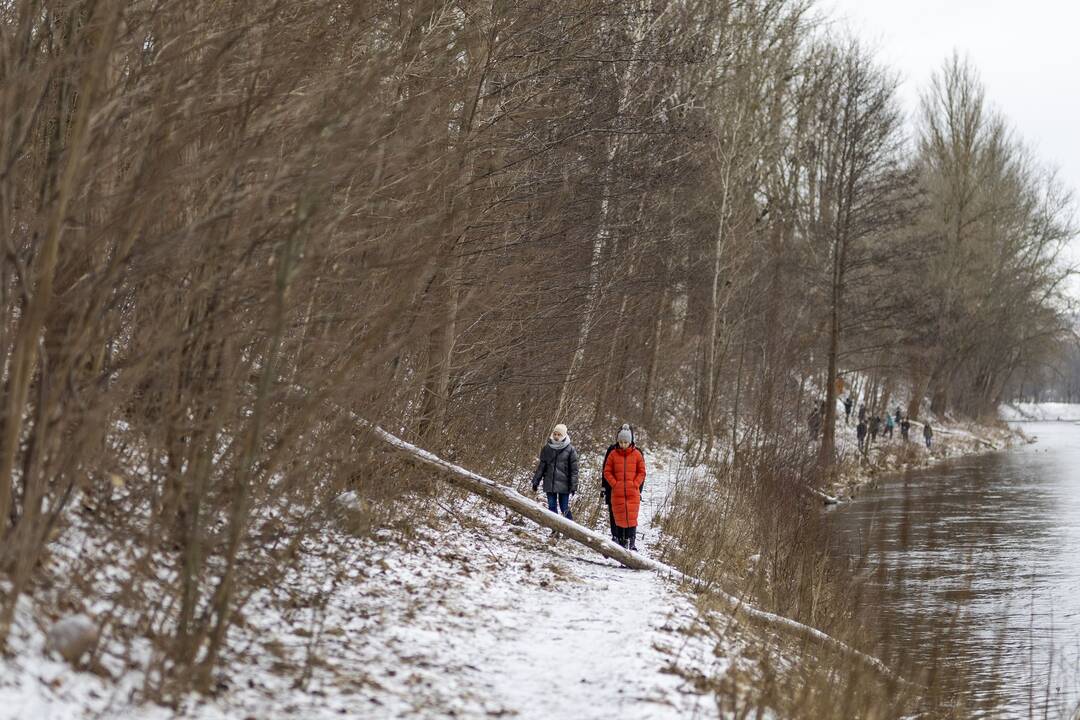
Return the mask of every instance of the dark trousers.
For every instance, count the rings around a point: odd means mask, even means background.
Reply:
[[[603,492],[603,499],[608,508],[609,522],[611,536],[613,540],[617,541],[618,535],[617,531],[618,529],[616,524],[611,506],[611,489],[605,485]]]
[[[624,528],[616,526],[615,531],[616,542],[621,546],[636,549],[636,527]]]
[[[568,519],[574,519],[569,508],[569,493],[559,493],[547,492],[548,507],[551,512],[561,514]]]

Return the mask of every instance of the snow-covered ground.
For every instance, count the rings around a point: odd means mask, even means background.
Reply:
[[[381,531],[378,539],[360,539],[335,529],[303,546],[303,561],[286,581],[251,598],[231,639],[232,652],[214,698],[191,696],[174,710],[154,705],[134,705],[131,698],[143,679],[137,666],[113,672],[114,682],[43,656],[43,632],[34,621],[34,605],[27,599],[19,613],[11,657],[0,659],[0,717],[41,720],[79,718],[298,718],[419,718],[515,716],[521,718],[706,718],[719,716],[717,700],[700,680],[741,672],[741,632],[731,623],[712,623],[729,629],[723,638],[711,629],[686,592],[653,572],[629,570],[568,540],[551,540],[546,530],[480,501],[446,498],[442,520],[405,531]],[[681,471],[676,458],[652,455],[637,544],[646,554],[656,538],[650,522]]]
[[[1000,406],[999,411],[1001,418],[1007,421],[1080,421],[1080,404],[1058,403],[1009,403]]]

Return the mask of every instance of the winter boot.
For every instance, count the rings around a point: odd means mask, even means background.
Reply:
[[[628,543],[629,550],[637,552],[636,543],[636,526],[627,529],[626,531]]]

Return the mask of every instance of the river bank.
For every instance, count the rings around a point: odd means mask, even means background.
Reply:
[[[862,489],[884,475],[932,466],[947,460],[1005,450],[1030,441],[1021,430],[1002,424],[994,426],[972,422],[941,423],[931,420],[933,434],[931,446],[927,449],[923,436],[923,423],[912,421],[908,441],[902,440],[898,428],[891,439],[879,435],[876,442],[870,442],[868,452],[860,452],[855,435],[855,424],[838,423],[837,446],[840,458],[833,480],[824,491],[835,500],[846,501],[853,500]]]
[[[1038,437],[1038,443],[999,453],[983,453],[945,464],[887,477],[862,490],[858,501],[824,514],[837,559],[854,568],[861,588],[860,604],[871,609],[877,625],[889,628],[888,644],[882,651],[883,659],[898,667],[909,666],[937,671],[935,680],[961,703],[963,718],[1076,717],[1080,704],[1080,655],[1075,640],[1080,622],[1080,599],[1074,591],[1080,577],[1071,549],[1080,538],[1080,428],[1069,422],[1038,422],[1019,427],[1026,437]]]

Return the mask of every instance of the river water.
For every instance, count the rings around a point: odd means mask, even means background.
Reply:
[[[970,680],[962,701],[973,717],[1074,717],[1080,695],[1080,426],[1069,423],[1025,423],[1020,426],[1039,441],[1019,449],[960,460],[888,478],[865,490],[859,499],[828,514],[836,552],[851,558],[868,590],[864,602],[873,610],[885,641],[882,651],[892,662],[964,673]]]

